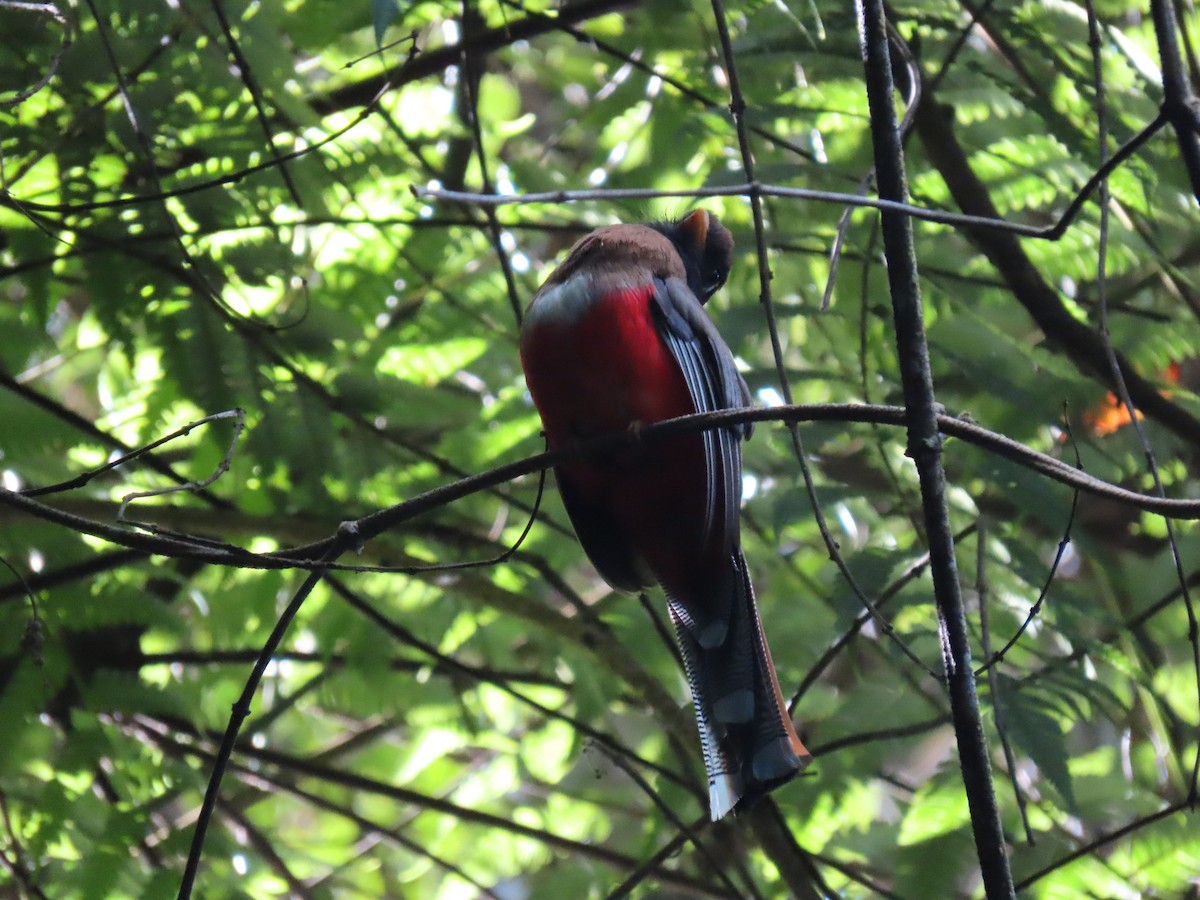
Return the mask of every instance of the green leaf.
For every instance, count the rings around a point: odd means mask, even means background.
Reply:
[[[1002,700],[1004,726],[1016,749],[1029,757],[1052,784],[1072,812],[1077,809],[1068,762],[1069,758],[1064,731],[1058,718],[1048,712],[1046,703],[1033,691],[1021,690],[1006,676],[998,676],[1003,687]]]
[[[383,40],[387,28],[400,13],[398,0],[371,0],[371,9],[375,38],[377,47],[382,48]]]

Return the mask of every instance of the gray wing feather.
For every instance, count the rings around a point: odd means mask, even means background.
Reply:
[[[695,296],[681,279],[655,279],[654,305],[661,333],[670,351],[680,366],[697,411],[704,412],[748,407],[750,403],[749,389],[737,369],[731,352]],[[740,474],[741,470],[740,439],[750,435],[749,425],[723,428],[704,432],[704,448],[708,475],[705,532],[709,535],[718,524],[714,520],[718,507],[724,510],[724,519],[719,525],[725,538],[732,540],[736,534],[741,492]]]

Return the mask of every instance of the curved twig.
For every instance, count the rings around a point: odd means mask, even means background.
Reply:
[[[452,482],[357,520],[359,539],[364,542],[403,522],[471,494],[562,463],[612,452],[616,449],[660,440],[701,429],[760,422],[850,422],[899,426],[905,425],[905,409],[894,406],[832,403],[721,411],[682,417],[644,427],[640,432],[608,435],[554,451],[542,453]],[[258,554],[235,547],[214,548],[174,538],[152,536],[74,515],[0,488],[0,503],[34,516],[136,550],[163,556],[256,569],[320,569],[337,568],[317,561],[333,542],[333,538],[268,554]],[[1175,519],[1200,520],[1200,500],[1166,499],[1127,490],[1078,470],[1061,461],[966,420],[942,414],[937,417],[938,430],[944,435],[958,438],[1069,486],[1130,506]]]
[[[34,84],[24,89],[16,91],[12,96],[0,98],[0,106],[10,106],[17,105],[30,98],[46,87],[57,73],[63,57],[72,44],[74,35],[70,22],[54,3],[22,2],[22,0],[0,0],[0,8],[46,15],[62,25],[63,33],[61,44],[48,64],[44,73]]]

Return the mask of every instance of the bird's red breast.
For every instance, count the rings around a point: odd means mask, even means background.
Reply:
[[[651,313],[652,284],[596,290],[598,278],[581,272],[543,292],[530,311],[521,350],[529,388],[543,420],[550,448],[605,434],[618,433],[697,411],[679,365],[662,340]],[[693,433],[643,447],[634,446],[602,459],[574,462],[560,466],[560,481],[566,480],[581,501],[605,509],[630,539],[632,553],[655,574],[644,583],[656,580],[679,584],[704,576],[703,555],[707,549],[702,539],[706,474],[701,435]]]
[[[678,364],[661,340],[651,314],[652,284],[596,290],[593,277],[580,273],[565,282],[551,286],[531,309],[521,348],[522,362],[534,402],[543,413],[550,446],[644,425],[696,411]]]

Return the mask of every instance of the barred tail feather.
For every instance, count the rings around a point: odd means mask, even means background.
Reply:
[[[708,776],[710,797],[710,813],[713,821],[717,821],[733,809],[742,798],[743,787],[739,769],[729,757],[724,739],[724,731],[715,718],[701,674],[703,670],[701,655],[704,651],[692,635],[677,603],[669,601],[668,607],[676,633],[693,700],[705,767]]]
[[[693,633],[693,620],[682,601],[672,596],[668,599],[694,703],[710,790],[710,813],[714,822],[792,778],[812,759],[792,727],[764,635],[744,557],[738,548],[731,557],[733,598],[725,640],[718,646],[704,647]]]

